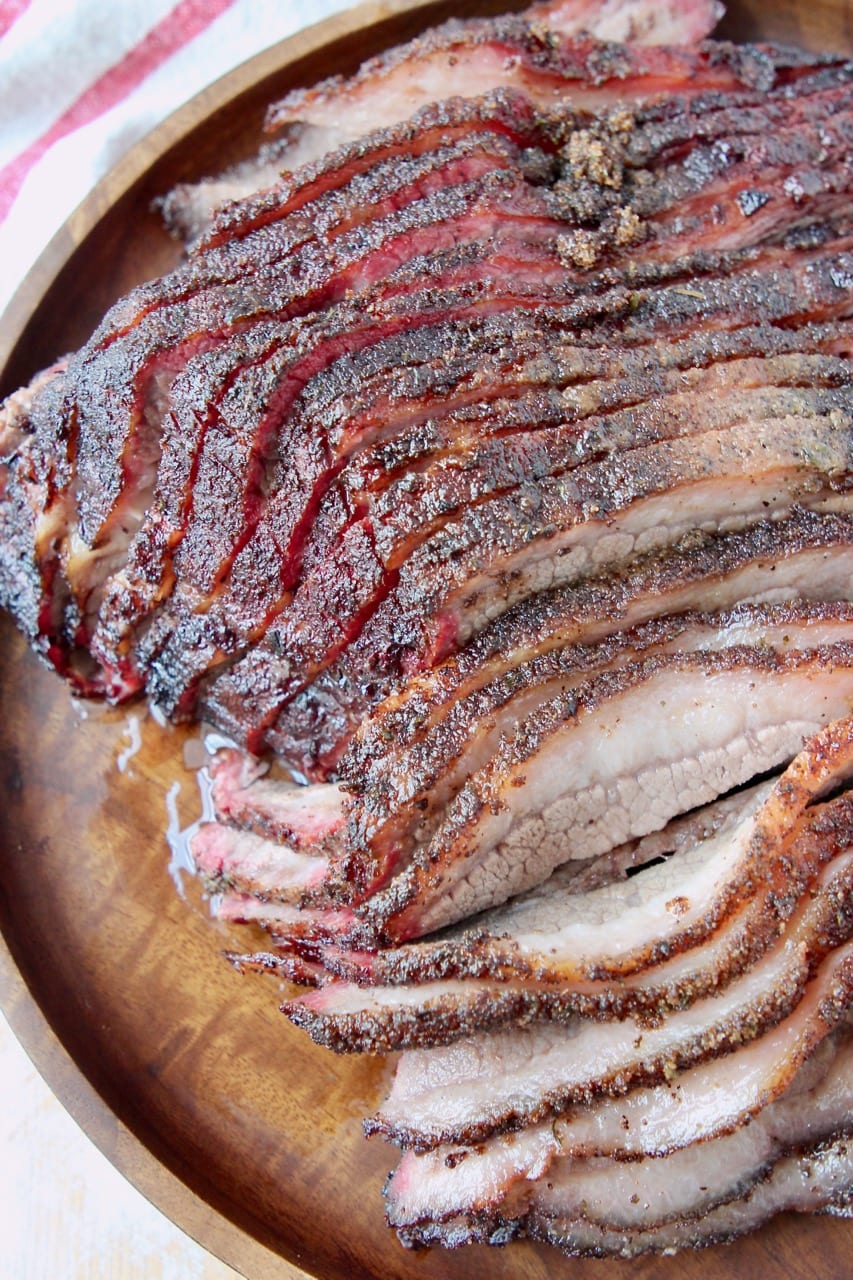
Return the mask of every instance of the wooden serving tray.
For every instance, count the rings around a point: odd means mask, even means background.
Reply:
[[[2,862],[0,881],[0,997],[12,1027],[55,1092],[97,1145],[138,1188],[203,1245],[254,1280],[310,1275],[328,1280],[487,1280],[643,1280],[721,1280],[733,1277],[805,1277],[832,1280],[849,1273],[852,1225],[829,1219],[780,1218],[758,1234],[724,1249],[631,1263],[571,1261],[546,1248],[523,1243],[499,1250],[477,1247],[454,1253],[407,1254],[384,1224],[380,1189],[396,1152],[361,1135],[361,1118],[380,1103],[392,1065],[368,1058],[339,1058],[316,1047],[278,1013],[275,980],[239,977],[221,957],[222,948],[247,943],[211,921],[197,887],[171,868],[167,831],[199,817],[199,792],[185,753],[198,734],[160,727],[141,706],[116,711],[75,703],[59,679],[39,666],[5,618],[0,624],[0,786]],[[173,265],[179,253],[151,210],[151,199],[178,181],[211,172],[255,149],[264,105],[290,88],[356,66],[364,58],[463,8],[460,4],[387,0],[347,11],[266,51],[211,87],[134,148],[64,224],[0,321],[3,395],[86,337],[111,301],[128,287]],[[793,40],[815,47],[852,48],[851,9],[845,1],[777,2],[772,15],[760,0],[731,3],[725,34]],[[465,14],[503,10],[508,4],[465,4]]]

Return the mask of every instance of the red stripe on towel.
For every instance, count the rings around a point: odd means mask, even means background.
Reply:
[[[182,0],[115,64],[94,81],[48,129],[0,171],[0,222],[6,217],[28,173],[54,144],[76,130],[90,123],[126,97],[164,62],[205,29],[232,4],[235,0]]]
[[[4,36],[29,6],[32,0],[4,0],[0,5],[0,39]]]

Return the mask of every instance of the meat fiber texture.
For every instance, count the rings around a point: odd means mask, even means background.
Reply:
[[[368,62],[353,76],[298,90],[269,109],[273,140],[238,170],[165,197],[168,220],[192,242],[180,267],[117,301],[87,344],[38,375],[0,410],[0,597],[38,653],[80,693],[118,702],[144,694],[164,717],[209,720],[234,743],[209,759],[212,813],[191,835],[196,867],[237,939],[231,963],[292,981],[286,1016],[336,1052],[399,1053],[394,1087],[366,1128],[407,1149],[386,1189],[387,1217],[405,1244],[450,1246],[528,1236],[576,1253],[635,1255],[728,1239],[784,1209],[848,1214],[853,890],[853,168],[853,68],[843,57],[704,40],[719,15],[716,3],[556,0],[503,19],[453,21]]]

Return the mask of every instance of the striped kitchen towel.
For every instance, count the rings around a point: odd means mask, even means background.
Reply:
[[[241,62],[302,27],[349,6],[350,0],[0,0],[0,313],[47,242],[90,189],[125,150],[185,101]]]

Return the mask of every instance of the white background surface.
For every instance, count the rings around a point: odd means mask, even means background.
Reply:
[[[29,174],[7,219],[0,226],[0,313],[4,310],[18,283],[48,241],[103,173],[130,147],[169,114],[215,80],[256,53],[305,26],[353,5],[357,0],[236,0],[206,29],[105,114],[58,142]],[[97,78],[175,5],[175,0],[34,0],[0,42],[0,166],[41,136],[88,84]]]
[[[140,1195],[108,1162],[77,1126],[39,1076],[5,1022],[0,1017],[0,1075],[3,1103],[0,1113],[3,1158],[0,1173],[0,1276],[5,1280],[234,1280],[237,1273],[199,1247]]]

